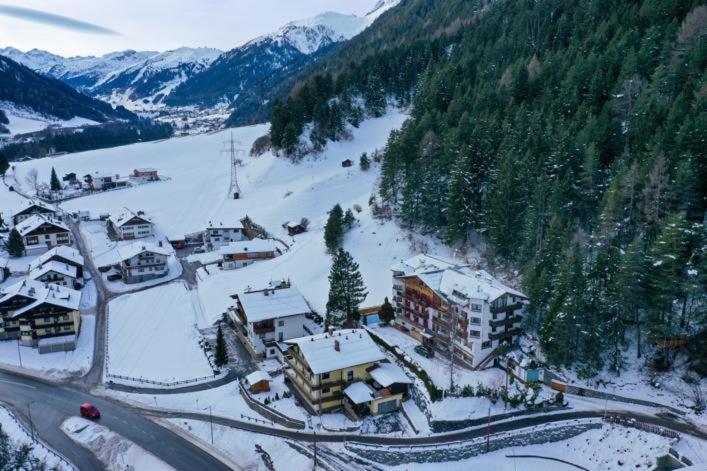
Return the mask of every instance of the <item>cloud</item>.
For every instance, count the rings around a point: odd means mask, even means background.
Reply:
[[[6,5],[0,5],[0,15],[4,15],[24,20],[63,28],[79,32],[108,35],[119,35],[119,33],[104,27],[72,18],[33,9]]]

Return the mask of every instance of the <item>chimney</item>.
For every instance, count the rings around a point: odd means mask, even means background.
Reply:
[[[159,247],[163,247],[163,242],[161,239],[159,242],[158,240],[158,245]]]
[[[334,345],[334,347],[335,351],[340,352],[340,344],[339,340],[335,340]]]

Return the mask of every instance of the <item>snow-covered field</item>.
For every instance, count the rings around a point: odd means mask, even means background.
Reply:
[[[7,102],[0,102],[0,108],[4,110],[10,123],[4,126],[10,130],[10,136],[6,135],[0,134],[0,138],[42,130],[51,125],[65,127],[76,127],[86,125],[99,124],[92,120],[80,117],[74,117],[69,120],[62,120],[52,116],[43,115],[32,110],[18,107],[11,103]]]
[[[79,417],[71,417],[63,422],[61,429],[71,439],[92,452],[106,467],[110,471],[127,471],[148,470],[153,471],[172,470],[173,468],[129,440],[103,426]]]
[[[41,442],[33,442],[31,436],[24,427],[20,426],[13,414],[0,403],[0,429],[9,436],[10,441],[17,445],[26,444],[33,446],[31,455],[46,464],[48,469],[57,470],[73,470],[74,468],[68,465],[63,461],[52,451]],[[0,466],[4,469],[11,469],[3,467],[2,455],[0,455]]]
[[[196,293],[187,289],[185,284],[179,281],[135,293],[120,296],[109,303],[107,374],[125,376],[163,382],[174,382],[210,376],[213,372],[203,351],[198,344],[200,337],[195,325],[204,323]],[[121,381],[110,377],[115,382]]]
[[[21,364],[23,368],[37,371],[46,376],[59,379],[87,372],[91,367],[93,355],[95,328],[95,317],[91,315],[81,315],[82,325],[76,349],[72,351],[40,354],[38,349],[29,347],[18,347],[17,341],[0,341],[0,364],[17,367]]]

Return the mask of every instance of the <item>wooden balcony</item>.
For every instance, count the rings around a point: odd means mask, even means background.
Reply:
[[[493,333],[489,333],[489,339],[492,340],[510,339],[512,337],[521,334],[521,328],[514,328],[509,330]]]
[[[490,320],[488,324],[492,327],[512,327],[514,324],[522,321],[522,316],[516,315],[514,316],[497,320]]]
[[[492,307],[490,309],[491,313],[498,313],[507,312],[522,308],[523,304],[520,302],[515,302],[517,303],[509,304],[504,306]]]

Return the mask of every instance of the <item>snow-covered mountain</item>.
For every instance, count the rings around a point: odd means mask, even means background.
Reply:
[[[100,57],[88,56],[78,56],[65,58],[45,51],[35,49],[25,52],[12,48],[0,49],[0,54],[8,57],[44,75],[58,79],[84,93],[133,110],[141,110],[160,103],[163,98],[180,83],[204,69],[221,54],[220,50],[208,48],[181,48],[165,52],[128,50],[106,54]]]
[[[173,105],[197,104],[203,106],[226,104],[234,109],[235,115],[251,116],[254,111],[260,108],[269,91],[310,64],[324,57],[339,44],[357,35],[369,26],[381,14],[397,4],[400,0],[380,0],[369,13],[363,16],[349,15],[328,11],[311,18],[290,22],[273,33],[262,36],[224,53],[205,71],[180,84],[166,99],[166,103]]]

